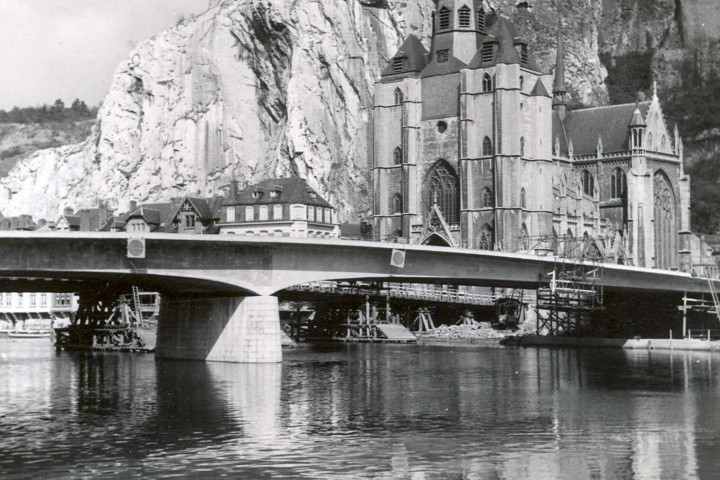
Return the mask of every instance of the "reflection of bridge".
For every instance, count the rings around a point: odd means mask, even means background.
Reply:
[[[137,285],[164,293],[158,336],[157,355],[168,357],[251,362],[281,360],[277,298],[272,295],[283,289],[306,282],[333,280],[365,280],[416,283],[439,283],[535,289],[542,278],[553,268],[554,258],[487,251],[453,249],[438,247],[330,240],[166,234],[146,234],[146,259],[127,258],[127,234],[6,232],[0,236],[0,291],[73,291],[81,294],[96,291],[101,287],[124,289]],[[607,264],[604,270],[605,291],[672,292],[708,293],[708,282],[682,273]],[[393,267],[389,262],[393,248],[402,248],[406,252],[404,268]]]

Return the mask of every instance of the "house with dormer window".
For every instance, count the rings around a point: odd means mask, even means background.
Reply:
[[[219,234],[225,234],[319,238],[339,238],[339,226],[334,208],[301,178],[280,178],[266,180],[238,192],[237,182],[232,182],[229,195],[222,203],[219,226]]]

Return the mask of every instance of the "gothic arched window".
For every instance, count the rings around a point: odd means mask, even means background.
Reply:
[[[481,195],[482,197],[482,206],[483,208],[487,208],[492,206],[492,194],[490,189],[486,187],[487,188],[484,188]]]
[[[522,91],[524,84],[524,78],[522,75],[519,77],[520,89]]]
[[[521,137],[520,140],[520,153],[521,157],[524,157],[525,155],[525,144],[524,137]]]
[[[484,33],[485,29],[485,13],[482,7],[481,6],[477,12],[477,29],[480,33]]]
[[[483,77],[483,92],[491,92],[492,90],[492,80],[489,74],[486,73]]]
[[[492,154],[492,143],[489,137],[486,136],[483,141],[483,156],[491,156]]]
[[[583,170],[582,175],[582,188],[584,193],[589,196],[594,196],[594,178],[592,174],[587,170]]]
[[[398,214],[402,213],[402,198],[400,194],[396,194],[393,198],[393,214]]]
[[[522,187],[520,194],[520,205],[523,209],[527,208],[526,193],[525,189],[523,188]]]
[[[459,22],[459,28],[470,28],[470,22],[471,14],[470,10],[466,4],[458,10]]]
[[[398,88],[397,87],[394,93],[395,97],[395,103],[396,105],[400,105],[403,103],[404,97],[402,91]]]
[[[484,224],[480,231],[478,235],[476,244],[478,249],[485,250],[493,250],[493,242],[492,238],[493,234],[492,229],[488,224]]]
[[[396,147],[393,154],[394,165],[401,165],[402,163],[402,150],[400,147]]]
[[[428,181],[429,203],[431,207],[437,205],[447,223],[454,224],[458,223],[459,219],[459,183],[458,178],[453,169],[445,160],[439,159],[435,164],[428,176]]]
[[[446,7],[442,7],[439,12],[439,30],[445,30],[449,28],[450,24],[450,12]]]
[[[613,172],[611,176],[611,198],[622,198],[625,192],[626,184],[626,174],[622,169],[618,167]]]

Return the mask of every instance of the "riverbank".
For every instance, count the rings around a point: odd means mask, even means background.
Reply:
[[[647,350],[678,350],[701,351],[720,351],[720,341],[712,341],[696,339],[626,339],[604,338],[564,337],[527,335],[519,337],[514,337],[509,341],[502,341],[506,345],[514,345],[526,347],[564,347],[587,348],[613,348]]]

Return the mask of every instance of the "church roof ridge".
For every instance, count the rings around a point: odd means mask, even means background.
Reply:
[[[651,103],[651,101],[644,101],[640,102],[629,102],[620,104],[604,105],[588,107],[581,108],[569,110],[573,113],[586,112],[592,110],[602,109],[609,108],[615,108],[631,106],[649,106]]]

